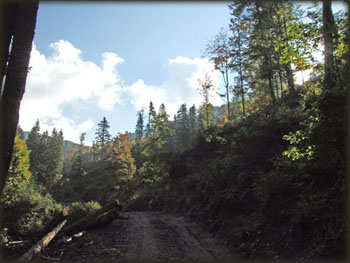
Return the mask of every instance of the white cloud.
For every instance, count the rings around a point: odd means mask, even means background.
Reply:
[[[171,117],[176,113],[182,103],[186,103],[188,107],[192,106],[194,103],[198,107],[202,100],[202,98],[198,90],[198,79],[203,79],[206,73],[209,74],[215,87],[219,87],[221,82],[220,75],[214,69],[213,64],[206,59],[198,58],[192,59],[180,56],[174,59],[169,59],[167,64],[163,66],[168,72],[169,78],[165,82],[158,86],[156,86],[145,84],[143,80],[139,80],[131,85],[124,88],[125,92],[129,96],[131,103],[138,109],[147,108],[151,99],[154,104],[156,109],[157,110],[161,103],[165,104],[167,112]],[[214,105],[222,105],[222,100],[213,90],[211,100]]]
[[[94,125],[93,121],[89,119],[79,124],[75,124],[75,123],[72,119],[65,117],[61,117],[53,120],[51,125],[47,125],[44,121],[41,125],[41,132],[48,130],[50,133],[54,127],[59,130],[63,130],[64,139],[67,139],[77,143],[78,141],[79,143],[79,138],[80,134],[87,131],[91,129]],[[92,143],[88,141],[83,144],[88,145],[90,145],[91,147]]]
[[[50,44],[51,53],[48,57],[38,51],[34,44],[31,54],[30,65],[31,69],[28,75],[26,89],[21,105],[19,123],[23,129],[29,131],[38,118],[41,124],[41,131],[56,129],[63,129],[64,138],[78,143],[80,132],[89,132],[95,126],[91,115],[84,119],[81,114],[87,109],[97,112],[102,111],[112,111],[116,104],[130,103],[135,109],[148,108],[149,103],[152,99],[157,111],[161,103],[165,104],[168,113],[171,117],[175,114],[182,103],[186,103],[189,108],[194,104],[198,107],[203,99],[198,90],[198,79],[203,79],[206,73],[209,74],[215,87],[219,87],[222,78],[214,69],[213,64],[206,59],[200,58],[177,57],[169,60],[163,67],[168,72],[168,79],[160,85],[147,84],[141,79],[127,86],[122,86],[122,80],[115,68],[125,61],[114,52],[106,52],[101,55],[101,66],[82,58],[82,51],[66,40],[60,40]],[[214,105],[221,105],[223,100],[213,91],[211,100]]]
[[[73,107],[81,102],[88,103],[94,103],[94,106],[104,110],[111,111],[116,103],[120,103],[120,96],[121,88],[119,84],[120,78],[115,69],[116,65],[123,63],[124,60],[114,53],[108,52],[102,54],[102,66],[100,67],[92,62],[83,60],[81,56],[82,51],[75,47],[69,42],[64,40],[60,40],[51,44],[52,54],[47,57],[39,52],[34,45],[31,53],[30,64],[31,69],[28,75],[26,89],[20,110],[20,124],[24,130],[30,130],[34,124],[36,119],[39,119],[43,127],[50,128],[54,126],[58,129],[62,129],[66,139],[76,141],[80,132],[84,132],[92,128],[93,124],[91,120],[85,121],[79,123],[63,115],[63,105],[69,104]]]
[[[132,85],[125,87],[125,91],[129,96],[131,104],[133,104],[134,105],[136,109],[141,110],[140,109],[148,107],[150,101],[152,100],[153,103],[157,106],[158,106],[162,103],[163,103],[166,98],[165,90],[161,89],[161,87],[154,86],[150,85],[146,85],[143,80],[139,79],[139,80],[133,83]]]

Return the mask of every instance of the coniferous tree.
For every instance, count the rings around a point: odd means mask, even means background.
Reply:
[[[175,131],[175,134],[178,128],[178,121],[177,116],[178,115],[174,114],[173,119],[174,120],[169,122],[169,127]]]
[[[42,186],[46,187],[47,190],[49,190],[49,186],[53,183],[52,179],[52,174],[50,170],[50,165],[51,157],[49,153],[50,151],[50,138],[49,133],[47,130],[41,135],[40,136],[40,152],[39,167],[37,175],[37,182]]]
[[[165,107],[166,106],[162,103],[159,108],[159,111],[157,115],[156,115],[154,127],[154,135],[162,142],[167,146],[169,147],[174,145],[174,139],[175,131],[169,127],[169,116],[166,111]]]
[[[39,160],[40,170],[37,178],[39,183],[45,187],[49,192],[52,192],[54,185],[62,178],[63,168],[64,154],[63,135],[62,131],[58,133],[55,127],[53,129],[50,137],[47,131],[42,135],[40,137],[40,144],[41,156]]]
[[[244,71],[248,62],[248,52],[249,44],[248,40],[249,36],[249,22],[247,18],[246,12],[246,4],[241,2],[236,2],[229,5],[229,9],[231,10],[230,29],[231,30],[230,43],[232,52],[231,54],[230,67],[233,71],[238,73],[239,84],[237,85],[236,94],[241,95],[241,99],[243,115],[244,116],[246,115],[245,98],[246,93],[245,86],[244,75]]]
[[[148,119],[148,123],[146,129],[146,134],[153,134],[154,130],[154,126],[156,114],[156,112],[154,108],[154,106],[152,102],[153,101],[150,101],[149,108]]]
[[[178,142],[181,147],[184,148],[189,146],[190,136],[190,131],[189,116],[188,116],[186,104],[182,104],[179,109],[177,113],[176,122],[177,120],[176,131],[175,129],[177,140]]]
[[[17,128],[17,132],[16,136],[17,134],[20,138],[21,139],[25,140],[25,137],[23,129],[19,126]]]
[[[139,145],[143,137],[144,129],[143,119],[144,117],[144,110],[140,110],[137,115],[138,115],[138,117],[135,131],[136,139],[136,144]]]
[[[28,136],[27,144],[30,151],[30,169],[32,173],[32,179],[51,192],[53,187],[57,181],[62,177],[64,162],[64,154],[63,135],[62,131],[58,132],[54,127],[50,137],[48,131],[46,131],[40,135],[40,124],[38,119],[35,124],[31,130]]]
[[[72,170],[74,177],[80,177],[85,174],[85,173],[82,162],[83,148],[84,146],[83,141],[84,143],[86,133],[84,132],[80,134],[79,139],[80,141],[78,149],[79,150],[74,153],[74,158],[72,168]]]
[[[194,104],[189,110],[189,125],[190,139],[192,140],[195,136],[197,133],[198,126],[197,121],[197,114],[196,109]]]
[[[40,139],[41,136],[39,132],[40,132],[40,123],[38,119],[35,124],[32,128],[28,136],[27,144],[30,151],[30,170],[32,174],[36,181],[38,179],[39,169],[42,153],[42,151]]]
[[[95,131],[96,139],[96,144],[98,147],[101,154],[101,158],[106,153],[108,145],[111,141],[111,136],[109,132],[109,127],[110,129],[109,123],[106,118],[107,117],[103,117],[103,118],[98,124],[98,128],[96,132]]]
[[[334,42],[336,30],[335,27],[334,18],[331,7],[331,1],[327,0],[323,0],[323,16],[322,14],[323,22],[323,27],[324,49],[324,54],[325,54],[324,58],[325,70],[324,85],[324,89],[329,91],[336,88],[337,78],[335,68],[334,53],[334,46],[335,46]]]
[[[263,79],[268,82],[262,86],[267,86],[267,93],[274,105],[276,101],[276,97],[273,78],[273,73],[276,66],[277,56],[274,45],[271,27],[272,25],[272,18],[274,15],[274,8],[272,2],[255,2],[245,11],[249,13],[249,20],[251,27],[249,39],[249,59],[255,63],[257,63],[257,68],[249,67],[256,72],[254,75],[259,78]]]
[[[133,148],[132,149],[133,154],[136,160],[136,166],[139,167],[140,167],[142,163],[141,148],[141,143],[143,138],[144,130],[143,117],[144,119],[144,111],[142,110],[137,113],[138,117],[136,125],[135,134],[135,144]],[[149,134],[150,124],[148,123],[146,130],[147,134]],[[118,138],[114,139],[117,140],[117,139]]]

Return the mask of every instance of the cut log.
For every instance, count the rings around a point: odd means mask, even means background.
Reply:
[[[105,225],[111,223],[114,219],[118,217],[119,215],[118,211],[116,209],[112,209],[100,215],[91,218],[91,217],[88,218],[79,224],[71,224],[67,230],[64,230],[63,235],[71,235],[80,232],[80,231],[89,229]]]
[[[56,226],[65,219],[66,216],[68,216],[68,210],[64,208],[60,213],[55,216],[46,226],[41,233],[41,237],[43,236]]]
[[[96,227],[102,226],[110,223],[116,218],[119,216],[119,212],[114,209],[102,214],[91,220],[86,222],[79,227],[78,231],[79,231]]]
[[[122,209],[122,207],[119,202],[120,201],[116,200],[112,202],[103,207],[97,211],[86,216],[80,219],[65,227],[62,231],[62,233],[67,234],[73,234],[79,232],[83,230],[88,226],[97,220],[98,217],[112,210],[115,211],[112,213],[116,213]]]
[[[28,261],[32,259],[36,254],[40,253],[41,250],[47,246],[50,242],[63,227],[66,223],[67,221],[66,219],[63,221],[58,225],[50,232],[46,235],[37,243],[32,247],[24,254],[17,260],[19,261]]]
[[[28,241],[25,241],[27,240],[23,241],[12,241],[5,244],[8,245],[13,245],[22,244]]]

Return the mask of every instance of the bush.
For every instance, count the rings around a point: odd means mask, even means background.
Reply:
[[[21,199],[9,206],[4,207],[3,225],[8,228],[9,235],[14,238],[37,238],[37,237],[45,226],[53,216],[55,211],[59,210],[63,207],[59,204],[55,203],[54,199],[48,194],[42,194],[36,189],[34,185],[29,185],[24,191]]]
[[[100,209],[102,207],[101,206],[98,202],[94,201],[90,201],[88,202],[74,202],[68,205],[67,209],[68,207],[69,214],[67,218],[67,220],[71,223],[83,217]]]

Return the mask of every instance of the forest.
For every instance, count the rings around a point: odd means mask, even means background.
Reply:
[[[41,132],[39,119],[26,134],[16,123],[12,154],[7,172],[1,166],[1,180],[5,180],[1,198],[2,222],[1,233],[2,245],[7,240],[38,240],[48,222],[64,208],[69,210],[68,220],[73,220],[99,209],[117,198],[126,211],[160,211],[184,215],[205,224],[215,236],[225,239],[227,245],[236,251],[241,258],[344,259],[348,257],[348,219],[349,183],[347,175],[349,112],[348,104],[349,48],[349,18],[346,10],[332,13],[331,2],[324,0],[322,4],[304,10],[292,1],[238,1],[227,5],[230,12],[229,31],[221,30],[201,48],[204,56],[214,63],[216,69],[221,75],[225,88],[222,107],[213,107],[209,93],[215,88],[209,75],[198,81],[198,92],[203,96],[201,105],[180,105],[176,115],[169,116],[163,103],[157,110],[150,100],[148,108],[138,112],[134,131],[115,134],[110,133],[110,122],[117,121],[102,117],[96,128],[95,137],[92,147],[84,145],[85,133],[80,134],[80,142],[68,148],[64,144],[64,132],[56,130]],[[6,75],[1,98],[1,147],[7,147],[4,141],[10,140],[7,112],[11,76]],[[310,77],[299,85],[295,80],[295,73],[311,71]],[[316,58],[316,52],[322,53],[322,61]],[[10,75],[11,59],[7,70]],[[2,153],[1,162],[6,159]]]

